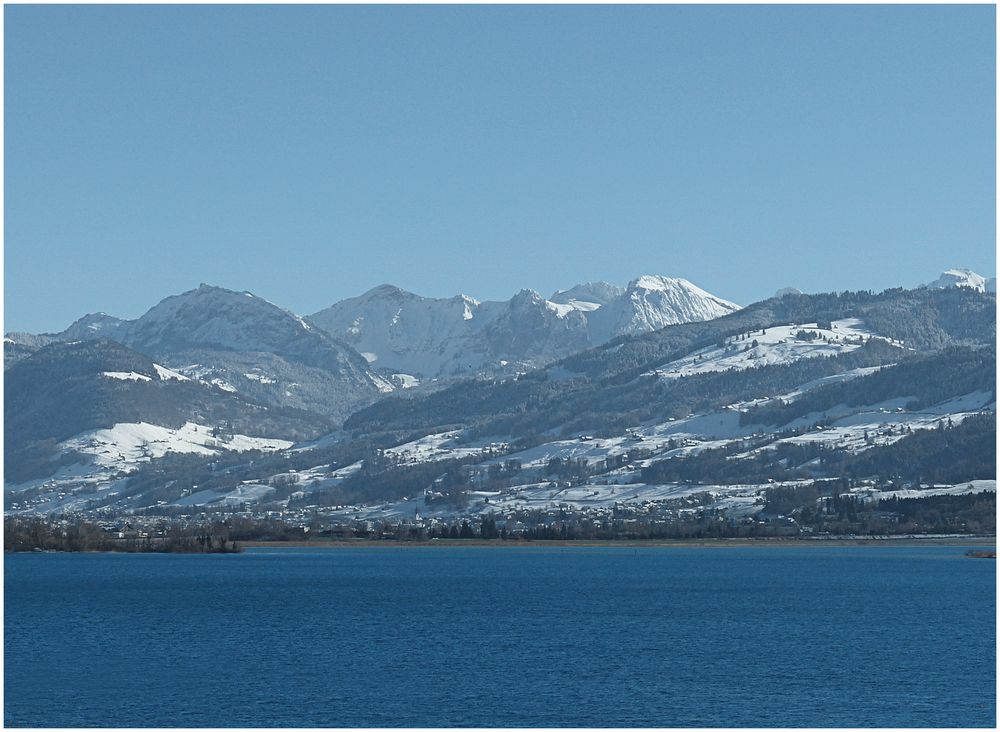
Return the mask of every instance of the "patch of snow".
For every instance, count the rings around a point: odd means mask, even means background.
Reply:
[[[174,501],[174,505],[183,506],[198,506],[211,504],[217,502],[226,496],[226,492],[206,489],[182,497]]]
[[[190,379],[178,372],[154,363],[153,366],[161,380],[168,380],[189,381]]]
[[[308,451],[315,448],[324,448],[350,440],[350,434],[339,430],[338,431],[327,434],[317,439],[297,444],[290,450],[294,452]]]
[[[269,377],[262,374],[254,373],[245,373],[244,375],[247,379],[251,380],[256,381],[262,384],[274,384],[278,382],[274,379]]]
[[[420,380],[412,375],[400,373],[392,374],[393,381],[394,380],[400,384],[401,388],[406,389],[412,388],[417,386],[420,384]]]
[[[373,373],[369,376],[372,382],[381,394],[395,392],[396,387],[386,379]]]
[[[622,296],[625,292],[624,288],[605,282],[591,282],[577,285],[567,290],[561,290],[556,292],[548,299],[553,302],[571,305],[576,309],[587,311],[594,310]]]
[[[103,372],[103,376],[114,380],[133,381],[152,381],[151,377],[132,371],[128,372]]]
[[[556,314],[557,317],[564,318],[576,309],[572,305],[556,303],[545,300],[545,307]]]
[[[591,312],[603,306],[599,303],[586,301],[575,299],[568,299],[565,304],[569,306],[573,309],[585,312]]]
[[[460,434],[457,430],[442,433],[432,434],[385,450],[386,455],[392,456],[401,462],[423,462],[439,459],[443,457],[452,458],[481,454],[483,443],[474,443],[467,445],[455,445],[455,438]]]
[[[985,492],[996,493],[996,480],[974,480],[969,482],[950,486],[936,486],[923,489],[905,489],[885,491],[874,491],[870,494],[873,499],[906,498],[919,498],[943,495],[964,495]]]
[[[220,502],[223,504],[233,506],[245,503],[256,503],[266,497],[266,495],[275,491],[274,487],[262,484],[250,483],[240,485],[236,489],[225,494]]]

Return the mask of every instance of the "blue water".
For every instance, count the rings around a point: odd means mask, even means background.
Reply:
[[[996,650],[995,561],[964,558],[964,548],[722,548],[394,548],[252,550],[240,555],[19,554],[5,556],[4,721],[6,726],[236,726],[584,726],[995,726]]]

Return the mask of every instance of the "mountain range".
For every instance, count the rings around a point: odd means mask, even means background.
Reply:
[[[367,397],[430,380],[474,376],[478,374],[507,375],[542,365],[620,335],[645,332],[671,324],[710,319],[739,309],[737,305],[714,296],[680,278],[642,276],[623,288],[605,283],[590,283],[555,293],[548,301],[532,290],[522,290],[507,301],[479,301],[465,295],[439,299],[422,297],[387,284],[303,318],[248,292],[237,292],[204,284],[192,291],[168,297],[133,322],[102,313],[84,315],[59,334],[6,333],[5,364],[11,363],[52,342],[109,339],[162,360],[189,376],[242,392],[255,389],[247,380],[273,388],[255,391],[268,402],[301,408],[305,403],[286,391],[306,388],[298,377],[311,382],[307,374],[288,372],[290,363],[334,373],[345,383],[324,385],[335,389],[349,409]],[[333,417],[344,416],[336,403],[322,406]]]
[[[591,494],[606,502],[626,483],[637,501],[660,495],[683,474],[721,486],[728,478],[714,454],[753,438],[778,452],[752,452],[755,473],[801,479],[824,471],[766,462],[804,441],[845,456],[865,452],[894,409],[892,438],[995,409],[995,303],[990,281],[966,270],[949,270],[927,286],[913,290],[807,295],[787,287],[777,297],[741,308],[676,277],[641,276],[622,287],[602,282],[579,285],[546,297],[524,289],[505,302],[481,302],[470,297],[425,298],[385,284],[304,318],[254,295],[207,285],[167,298],[133,321],[102,314],[86,315],[58,334],[8,333],[5,339],[5,483],[9,506],[18,511],[255,505],[281,508],[413,499],[438,478],[443,510],[455,510],[499,460],[525,467],[519,477],[506,476],[503,489],[540,501],[549,463],[573,458]],[[948,474],[978,480],[980,468]]]
[[[523,290],[504,302],[480,301],[465,295],[444,299],[425,298],[389,285],[379,286],[358,297],[345,300],[310,316],[308,320],[355,347],[375,367],[422,379],[439,379],[487,372],[499,374],[534,368],[621,335],[646,332],[677,323],[707,320],[738,310],[739,306],[708,293],[684,279],[642,275],[623,288],[603,282],[580,285],[545,298],[531,290]]]

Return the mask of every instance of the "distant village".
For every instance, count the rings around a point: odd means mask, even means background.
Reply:
[[[995,491],[907,499],[867,500],[864,494],[837,494],[815,500],[816,510],[801,509],[802,491],[817,490],[812,487],[774,489],[759,497],[752,513],[719,507],[708,491],[674,499],[589,507],[555,504],[542,508],[488,510],[483,504],[446,515],[423,516],[415,504],[413,515],[355,519],[345,518],[345,507],[308,506],[275,510],[249,506],[181,512],[177,507],[165,506],[120,515],[109,509],[47,517],[8,515],[5,519],[5,550],[88,549],[139,551],[209,551],[235,547],[240,542],[424,542],[462,540],[497,541],[565,541],[588,540],[615,541],[779,538],[792,539],[855,538],[862,536],[995,535]]]

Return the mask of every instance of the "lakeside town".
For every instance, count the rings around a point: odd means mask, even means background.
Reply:
[[[247,506],[212,510],[190,510],[167,506],[124,514],[108,509],[79,513],[67,512],[57,516],[9,515],[5,518],[5,551],[57,548],[99,548],[135,551],[179,550],[208,551],[227,542],[350,542],[354,541],[421,542],[443,540],[552,541],[614,541],[745,539],[851,539],[864,538],[977,537],[995,540],[995,485],[976,493],[940,494],[917,498],[872,499],[870,494],[837,492],[817,497],[815,484],[796,488],[777,487],[762,491],[751,511],[722,508],[708,490],[679,498],[587,507],[555,502],[544,508],[490,510],[488,495],[466,509],[427,516],[427,503],[414,501],[413,515],[392,514],[379,518],[349,518],[373,507],[311,506],[270,510]],[[814,499],[815,509],[801,509],[803,493]],[[215,542],[193,543],[192,538],[215,537]],[[933,485],[923,491],[933,493]]]

